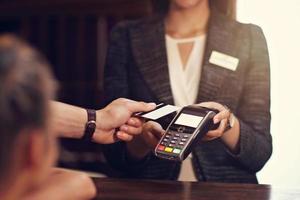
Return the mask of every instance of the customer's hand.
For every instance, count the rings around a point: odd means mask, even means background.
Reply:
[[[106,144],[113,143],[119,140],[128,141],[132,140],[133,136],[142,133],[142,128],[143,122],[139,119],[131,116],[137,112],[147,112],[153,110],[157,106],[153,103],[138,102],[127,99],[122,98],[114,101],[102,110],[97,111],[97,130],[93,137],[93,141],[99,143]]]
[[[141,159],[147,155],[148,153],[154,149],[165,132],[162,128],[161,125],[156,122],[150,121],[143,125],[143,129],[142,134],[136,137],[130,142],[127,144],[127,148],[131,156],[132,157],[136,159]]]
[[[218,103],[214,102],[202,102],[204,103],[197,104],[197,105],[208,108],[214,109],[219,111],[219,113],[213,118],[214,124],[216,124],[220,123],[219,127],[215,130],[213,130],[209,131],[203,139],[204,141],[208,141],[216,139],[222,137],[226,129],[227,125],[230,115],[230,111],[224,106]]]

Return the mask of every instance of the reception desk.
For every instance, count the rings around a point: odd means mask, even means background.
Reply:
[[[98,191],[96,200],[170,200],[214,200],[218,199],[225,200],[256,200],[254,199],[263,200],[293,200],[300,199],[300,190],[294,189],[284,189],[274,188],[269,185],[236,184],[218,183],[207,183],[167,181],[153,181],[113,179],[101,178],[96,178],[95,181]]]

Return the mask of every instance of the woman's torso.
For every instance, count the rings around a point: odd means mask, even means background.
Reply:
[[[169,72],[168,59],[165,36],[164,25],[162,18],[158,17],[153,17],[149,19],[126,23],[120,26],[127,43],[121,51],[127,51],[126,56],[126,67],[125,71],[126,80],[122,80],[126,86],[114,85],[113,81],[110,77],[106,78],[107,86],[110,92],[108,101],[120,97],[126,97],[131,99],[152,102],[174,104],[174,97],[172,91],[171,78]],[[249,36],[249,27],[226,19],[220,16],[215,16],[211,21],[210,27],[207,34],[207,40],[201,68],[201,78],[199,77],[198,91],[194,102],[214,101],[229,106],[233,112],[238,112],[239,105],[243,94],[243,89],[249,64],[251,44]],[[257,182],[255,173],[246,169],[229,154],[220,140],[216,140],[211,142],[200,144],[193,152],[194,157],[193,161],[196,169],[197,177],[200,180],[239,182]],[[238,58],[239,62],[235,70],[220,66],[212,63],[212,52],[217,52],[234,58]],[[169,170],[169,173],[173,173],[172,177],[178,176],[179,170],[175,166],[173,170]],[[113,89],[114,88],[119,88],[119,90]]]

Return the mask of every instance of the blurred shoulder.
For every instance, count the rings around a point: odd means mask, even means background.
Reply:
[[[262,29],[258,26],[254,24],[248,23],[244,23],[230,17],[222,13],[218,10],[215,8],[213,8],[211,12],[211,17],[210,21],[211,25],[217,27],[219,31],[225,31],[229,33],[230,34],[236,34],[240,35],[241,34],[245,36],[247,35],[250,36],[249,33],[252,34],[263,34],[263,33]]]
[[[251,23],[247,23],[241,22],[237,20],[231,19],[227,17],[223,16],[223,19],[226,25],[226,23],[232,28],[231,30],[237,33],[241,34],[245,34],[249,37],[251,37],[264,36],[264,35],[263,31],[261,27],[255,24]]]

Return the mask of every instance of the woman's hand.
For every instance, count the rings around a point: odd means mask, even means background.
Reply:
[[[239,145],[240,129],[239,120],[232,114],[228,108],[218,103],[214,102],[206,102],[198,104],[200,106],[218,110],[220,112],[213,118],[214,124],[220,123],[219,127],[215,130],[212,130],[207,133],[203,140],[206,141],[210,141],[216,139],[220,137],[223,142],[233,153],[237,153],[239,150]],[[233,115],[234,125],[228,131],[227,129],[227,125],[228,127],[229,120]]]
[[[161,125],[156,122],[150,121],[143,125],[142,131],[141,135],[135,137],[131,142],[127,143],[127,147],[130,154],[132,158],[137,159],[141,159],[147,155],[148,153],[154,149],[165,132],[162,128]]]
[[[220,123],[219,127],[218,128],[214,130],[210,130],[206,135],[203,140],[206,141],[214,140],[214,139],[222,137],[224,135],[228,122],[229,118],[231,114],[228,108],[218,103],[214,102],[205,102],[198,104],[200,106],[217,110],[220,112],[213,118],[214,124],[216,124]]]
[[[146,123],[145,123],[143,127],[143,132],[141,136],[142,137],[144,141],[146,146],[151,150],[153,150],[157,145],[162,136],[164,135],[165,131],[161,126],[159,123],[151,121],[150,121]]]

